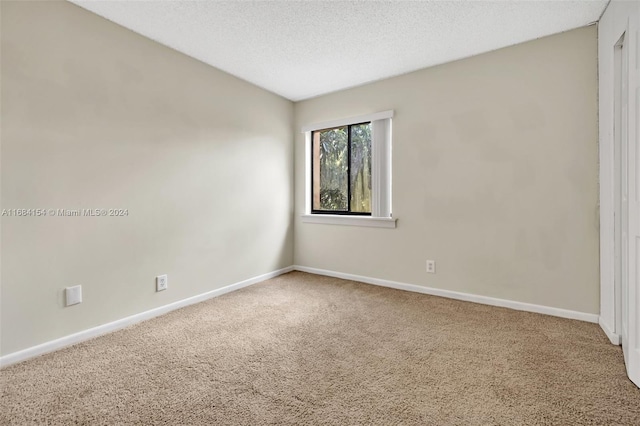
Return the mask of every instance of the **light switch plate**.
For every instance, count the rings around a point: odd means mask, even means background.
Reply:
[[[65,292],[66,302],[65,306],[71,306],[82,302],[82,289],[81,285],[74,286],[65,288]]]

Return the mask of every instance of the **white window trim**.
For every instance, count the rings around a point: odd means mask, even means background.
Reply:
[[[305,135],[305,212],[302,216],[302,222],[307,223],[392,228],[396,227],[396,218],[391,217],[391,147],[393,110],[312,124],[302,127],[302,131]],[[317,214],[311,214],[311,135],[312,131],[361,123],[370,121],[372,124],[372,216]]]
[[[302,127],[302,133],[344,126],[353,124],[357,124],[366,122],[393,118],[394,112],[393,110],[386,111],[358,116],[341,119],[332,120],[313,124]]]
[[[389,218],[374,217],[368,216],[346,215],[336,215],[314,214],[306,214],[302,216],[302,222],[307,223],[326,224],[339,225],[360,226],[384,228],[395,228],[397,219],[389,217]]]

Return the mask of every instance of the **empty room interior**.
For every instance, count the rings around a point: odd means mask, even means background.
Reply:
[[[1,425],[134,424],[211,425],[313,424],[438,425],[640,425],[640,2],[619,0],[525,1],[197,1],[1,0],[0,149],[1,158],[0,415]]]

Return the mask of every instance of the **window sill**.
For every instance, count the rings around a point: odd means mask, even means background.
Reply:
[[[320,214],[306,214],[301,216],[303,223],[310,223],[335,225],[358,226],[384,228],[396,228],[396,218],[373,217],[367,216],[330,215]]]

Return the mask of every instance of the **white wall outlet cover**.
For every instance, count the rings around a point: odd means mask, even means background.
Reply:
[[[156,277],[156,290],[157,292],[165,290],[168,288],[168,277],[165,273],[165,275],[161,275]]]
[[[77,286],[69,287],[65,288],[65,296],[66,300],[65,302],[65,306],[69,306],[81,303],[82,301],[82,289],[81,284]]]
[[[435,274],[435,261],[433,260],[427,260],[426,263],[426,270],[428,273],[432,273]]]

